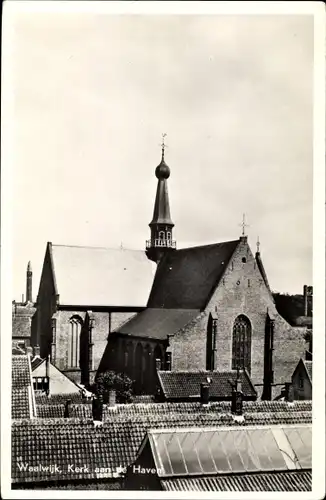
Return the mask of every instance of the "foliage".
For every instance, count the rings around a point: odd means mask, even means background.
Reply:
[[[94,391],[97,396],[101,395],[103,398],[103,402],[107,403],[109,399],[109,393],[110,389],[115,389],[116,393],[117,403],[127,403],[132,402],[133,397],[133,387],[134,383],[126,374],[122,373],[117,373],[113,371],[107,371],[98,375],[94,385]]]

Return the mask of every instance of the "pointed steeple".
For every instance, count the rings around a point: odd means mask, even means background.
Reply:
[[[166,134],[163,134],[162,151],[161,163],[156,167],[155,174],[158,180],[156,195],[152,220],[149,225],[151,230],[151,239],[146,242],[147,255],[153,261],[158,262],[162,257],[166,251],[176,247],[175,241],[172,240],[172,229],[174,225],[171,218],[169,201],[167,180],[170,176],[170,169],[166,163],[164,157],[166,145],[164,141]]]

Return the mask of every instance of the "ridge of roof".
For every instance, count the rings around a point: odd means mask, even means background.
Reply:
[[[78,245],[73,245],[57,244],[50,242],[53,248],[54,247],[77,248],[82,249],[106,250],[122,251],[131,251],[145,253],[145,250],[139,249],[124,248],[118,247],[104,247],[98,246]]]
[[[203,245],[197,245],[189,247],[178,248],[175,252],[179,253],[179,252],[183,251],[200,249],[217,246],[220,245],[228,243],[239,243],[240,239],[236,239],[234,240],[221,241],[219,242],[211,243]]]

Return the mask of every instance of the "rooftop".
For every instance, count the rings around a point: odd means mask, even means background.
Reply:
[[[71,418],[62,418],[64,410],[64,401],[60,404],[38,404],[38,415],[42,418],[14,421],[12,427],[12,477],[14,482],[46,481],[102,478],[109,477],[117,473],[117,468],[127,466],[134,462],[141,444],[148,430],[152,428],[167,428],[221,426],[235,427],[239,425],[230,412],[230,403],[211,403],[207,408],[198,403],[159,403],[118,405],[114,407],[104,407],[103,426],[95,427],[92,418],[91,404],[71,404]],[[311,401],[298,401],[291,405],[285,402],[244,402],[244,419],[243,426],[311,423]],[[74,474],[70,471],[69,478],[65,472],[57,476],[48,470],[25,472],[17,467],[17,461],[26,462],[35,467],[41,462],[44,466],[56,463],[64,472],[71,461],[77,465],[91,464],[89,471],[84,471]],[[95,471],[96,467],[111,468],[104,473]]]
[[[31,418],[36,415],[36,411],[33,388],[32,386],[31,369],[29,355],[12,355],[12,405],[11,410],[13,419],[18,419]]]
[[[220,372],[216,371],[159,371],[158,376],[165,399],[170,400],[196,398],[200,398],[200,391],[201,383],[209,381],[209,395],[210,399],[221,400],[231,399],[232,395],[232,385],[234,385],[237,377],[237,371]],[[257,394],[246,371],[239,373],[244,399],[257,399]]]
[[[146,307],[153,281],[156,265],[148,259],[144,251],[123,249],[115,249],[56,245],[48,244],[51,252],[55,278],[60,305],[100,306],[125,307]],[[108,287],[108,283],[115,284]]]
[[[202,310],[205,306],[222,276],[233,253],[239,243],[239,240],[225,242],[177,250],[169,253],[164,257],[158,266],[148,303],[148,308],[185,309]]]

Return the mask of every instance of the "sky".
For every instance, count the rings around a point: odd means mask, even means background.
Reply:
[[[165,158],[172,171],[168,182],[172,220],[178,248],[237,239],[241,233],[242,214],[246,213],[248,241],[254,253],[259,235],[261,253],[271,288],[279,292],[302,293],[303,285],[312,283],[313,107],[313,17],[308,15],[122,15],[70,12],[20,12],[13,16],[9,74],[13,99],[11,130],[13,299],[19,300],[24,292],[27,262],[31,260],[33,269],[33,295],[36,299],[47,241],[57,244],[78,245],[143,249],[150,233],[148,225],[152,216],[157,180],[154,173],[161,156],[160,146],[162,133],[167,133]]]

